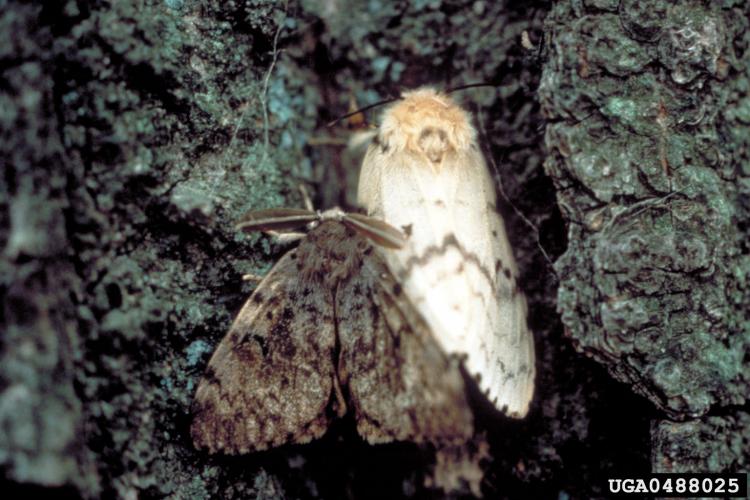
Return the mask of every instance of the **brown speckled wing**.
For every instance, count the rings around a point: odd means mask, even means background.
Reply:
[[[324,434],[331,416],[326,411],[331,401],[340,402],[334,367],[335,330],[330,290],[321,290],[317,283],[300,278],[297,250],[292,250],[281,259],[264,279],[244,306],[228,332],[217,348],[198,387],[193,405],[192,437],[195,445],[212,453],[238,454],[265,449],[289,443],[305,443]]]
[[[424,320],[410,302],[384,263],[378,249],[364,259],[363,265],[356,279],[343,282],[337,293],[336,305],[340,343],[339,378],[343,386],[348,387],[350,403],[356,416],[358,433],[370,443],[397,441],[427,442],[435,444],[463,443],[473,435],[473,416],[466,399],[464,384],[457,359],[448,357],[433,338]]]

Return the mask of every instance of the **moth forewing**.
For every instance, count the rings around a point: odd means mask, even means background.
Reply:
[[[327,429],[329,418],[325,410],[334,392],[334,369],[330,361],[335,347],[335,331],[330,319],[333,315],[332,306],[323,294],[307,294],[302,305],[299,301],[310,285],[300,281],[296,260],[297,249],[289,252],[274,266],[245,304],[211,358],[204,376],[198,386],[193,404],[193,418],[191,433],[196,447],[231,454],[262,450],[288,443],[304,443],[321,436]]]
[[[371,443],[398,440],[441,443],[472,435],[472,416],[466,402],[460,370],[438,347],[423,319],[404,294],[379,253],[373,251],[371,239],[392,239],[397,230],[366,216],[348,217],[338,209],[316,215],[316,222],[297,248],[286,253],[256,288],[214,353],[194,398],[191,432],[195,445],[211,452],[243,453],[291,443],[303,443],[323,435],[333,415],[341,415],[348,409],[354,413],[360,434]],[[287,214],[276,212],[262,219],[270,220]]]
[[[526,301],[517,284],[518,273],[502,220],[496,209],[494,185],[476,141],[476,133],[469,120],[469,115],[448,97],[431,89],[420,89],[406,94],[384,112],[378,135],[366,152],[360,176],[358,200],[368,214],[404,230],[408,236],[404,249],[383,253],[390,269],[401,281],[405,292],[426,320],[441,346],[448,352],[465,355],[467,371],[476,377],[480,387],[497,408],[514,417],[525,416],[533,393],[534,365],[533,337],[526,324]]]

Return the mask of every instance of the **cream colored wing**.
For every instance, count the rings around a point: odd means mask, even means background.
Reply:
[[[469,330],[477,334],[470,337],[467,357],[468,372],[481,374],[480,386],[499,409],[514,417],[526,416],[533,393],[535,372],[535,357],[533,335],[528,328],[526,299],[518,284],[519,273],[507,236],[502,218],[497,211],[493,182],[488,174],[483,158],[478,149],[471,149],[467,154],[466,164],[456,166],[459,177],[455,200],[453,204],[456,236],[466,259],[473,263],[476,255],[477,264],[467,266],[468,281],[480,297],[489,297],[489,301],[473,300],[470,315],[474,321]]]
[[[465,114],[453,104],[431,91],[417,91],[387,111],[379,135],[367,151],[360,178],[359,201],[370,214],[404,230],[408,236],[408,246],[398,251],[384,251],[389,266],[402,283],[405,291],[426,319],[441,345],[448,352],[466,355],[466,369],[478,379],[480,387],[497,407],[511,416],[521,417],[526,414],[533,391],[534,367],[533,337],[526,326],[526,302],[516,283],[517,271],[501,219],[495,208],[494,187]],[[435,105],[435,96],[443,100]]]

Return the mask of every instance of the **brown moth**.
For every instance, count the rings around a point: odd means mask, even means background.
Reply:
[[[373,244],[388,248],[401,248],[406,240],[401,232],[378,219],[334,209],[321,213],[292,209],[277,209],[249,213],[237,226],[244,230],[288,230],[306,226],[310,229],[296,248],[286,253],[258,285],[213,354],[193,400],[191,434],[195,446],[213,453],[239,454],[266,449],[290,443],[305,443],[324,435],[331,420],[351,411],[359,434],[370,443],[397,441],[425,442],[448,446],[465,442],[473,435],[473,418],[467,402],[458,360],[448,357],[435,342],[426,323],[408,299]]]

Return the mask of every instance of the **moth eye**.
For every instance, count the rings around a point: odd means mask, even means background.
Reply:
[[[425,127],[420,133],[419,138],[420,142],[429,140],[435,142],[440,142],[444,143],[447,142],[447,134],[445,130],[441,128],[429,127]]]
[[[426,127],[421,131],[419,139],[420,141],[424,141],[433,131],[433,128],[429,127]]]

